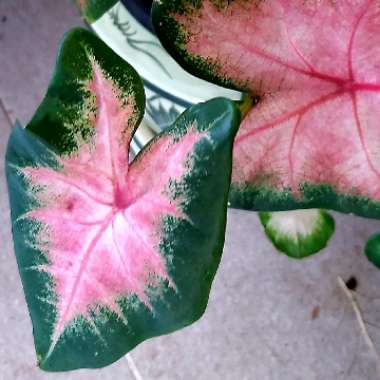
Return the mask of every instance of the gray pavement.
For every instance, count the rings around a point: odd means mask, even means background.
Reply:
[[[136,348],[129,356],[102,370],[92,371],[85,370],[66,374],[46,374],[36,368],[31,326],[23,296],[12,247],[8,204],[3,167],[6,141],[11,129],[11,122],[18,118],[23,124],[28,121],[42,97],[50,77],[58,41],[65,30],[82,23],[70,0],[0,0],[0,284],[0,380],[90,379],[173,380],[365,380],[377,379],[374,354],[366,345],[352,306],[337,284],[337,277],[347,278],[354,275],[358,281],[357,295],[368,331],[380,351],[380,272],[371,266],[362,253],[364,243],[369,235],[380,228],[380,222],[336,214],[337,231],[327,248],[319,255],[301,262],[292,260],[278,253],[265,238],[256,215],[252,213],[230,210],[224,256],[211,293],[209,306],[203,318],[193,325],[179,332],[145,342]]]

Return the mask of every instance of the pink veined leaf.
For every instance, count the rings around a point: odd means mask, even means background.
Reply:
[[[144,148],[133,161],[129,162],[129,148],[132,137],[144,113],[145,99],[142,80],[131,66],[119,57],[91,32],[75,28],[65,36],[60,47],[56,66],[46,94],[32,119],[25,129],[18,125],[12,131],[6,152],[6,172],[10,199],[13,237],[17,261],[33,326],[33,332],[39,366],[46,371],[65,371],[80,368],[98,368],[111,364],[146,339],[174,331],[195,321],[204,313],[210,289],[223,249],[227,206],[232,167],[232,146],[240,121],[240,113],[234,102],[221,98],[191,107]]]
[[[328,185],[339,195],[364,197],[362,199],[380,200],[380,131],[379,127],[380,91],[380,6],[377,0],[333,1],[270,0],[266,1],[240,0],[219,3],[209,0],[203,0],[195,7],[188,1],[176,1],[187,9],[180,14],[166,1],[156,6],[158,32],[166,19],[175,20],[182,34],[183,44],[166,36],[167,29],[162,30],[161,37],[166,46],[173,49],[180,62],[195,73],[224,83],[228,82],[260,98],[258,104],[248,113],[241,126],[234,144],[233,189],[247,194],[242,205],[238,197],[237,206],[264,209],[269,203],[271,208],[294,208],[294,202],[290,204],[280,200],[268,199],[261,206],[260,199],[249,201],[249,189],[289,191],[297,202],[313,202],[314,192],[308,200],[303,192],[305,183],[312,186]],[[343,209],[339,202],[326,201],[324,205],[332,208]],[[347,210],[367,214],[366,210],[356,210],[357,204]],[[172,10],[168,14],[160,15],[161,7]]]

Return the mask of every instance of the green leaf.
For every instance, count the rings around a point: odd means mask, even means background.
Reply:
[[[61,45],[54,74],[45,97],[26,130],[17,125],[11,134],[6,155],[6,171],[10,200],[15,252],[32,322],[39,367],[49,371],[64,371],[79,368],[98,368],[112,363],[144,340],[182,328],[197,320],[205,310],[211,285],[220,260],[224,242],[227,200],[231,174],[232,144],[241,116],[233,102],[220,98],[193,107],[180,116],[173,126],[157,137],[129,164],[129,144],[144,113],[145,100],[142,82],[133,68],[114,53],[94,35],[86,30],[76,29],[66,35]]]
[[[260,220],[264,227],[268,237],[278,250],[293,258],[299,259],[304,258],[316,253],[322,249],[325,248],[334,231],[334,220],[326,211],[312,209],[306,210],[272,212],[263,212],[259,213]]]
[[[380,269],[380,233],[377,233],[372,236],[368,240],[365,247],[365,254],[370,262],[372,262],[376,267]]]
[[[89,23],[93,23],[98,19],[120,0],[75,0],[75,1],[83,16],[85,20]]]

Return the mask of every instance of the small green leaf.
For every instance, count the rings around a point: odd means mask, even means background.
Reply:
[[[377,233],[372,236],[368,240],[365,247],[365,254],[370,262],[372,262],[376,267],[380,269],[380,233]]]
[[[265,229],[266,234],[278,250],[293,258],[300,259],[312,255],[325,248],[334,231],[334,219],[325,211],[314,209],[309,210],[286,211],[276,212],[260,212],[259,217]]]

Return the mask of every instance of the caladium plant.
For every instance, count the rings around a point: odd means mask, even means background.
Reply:
[[[232,187],[230,198],[231,205],[239,208],[268,211],[304,208],[326,208],[380,219],[380,163],[378,151],[380,146],[379,112],[380,98],[380,8],[377,0],[333,1],[269,0],[265,1],[249,0],[218,1],[214,0],[161,0],[155,2],[153,8],[153,21],[162,42],[182,66],[194,74],[217,83],[245,91],[259,102],[243,120],[234,144]]]
[[[206,306],[211,284],[220,260],[224,240],[227,200],[231,174],[232,144],[240,119],[239,110],[232,101],[220,98],[192,107],[179,117],[172,127],[157,137],[129,164],[129,144],[144,112],[145,100],[142,82],[135,70],[113,52],[93,34],[85,30],[75,29],[65,36],[60,49],[54,74],[45,97],[26,129],[16,125],[11,135],[6,156],[6,171],[10,197],[15,251],[33,326],[38,363],[43,370],[59,371],[85,367],[97,368],[112,363],[145,339],[172,331],[190,324],[201,316]]]

